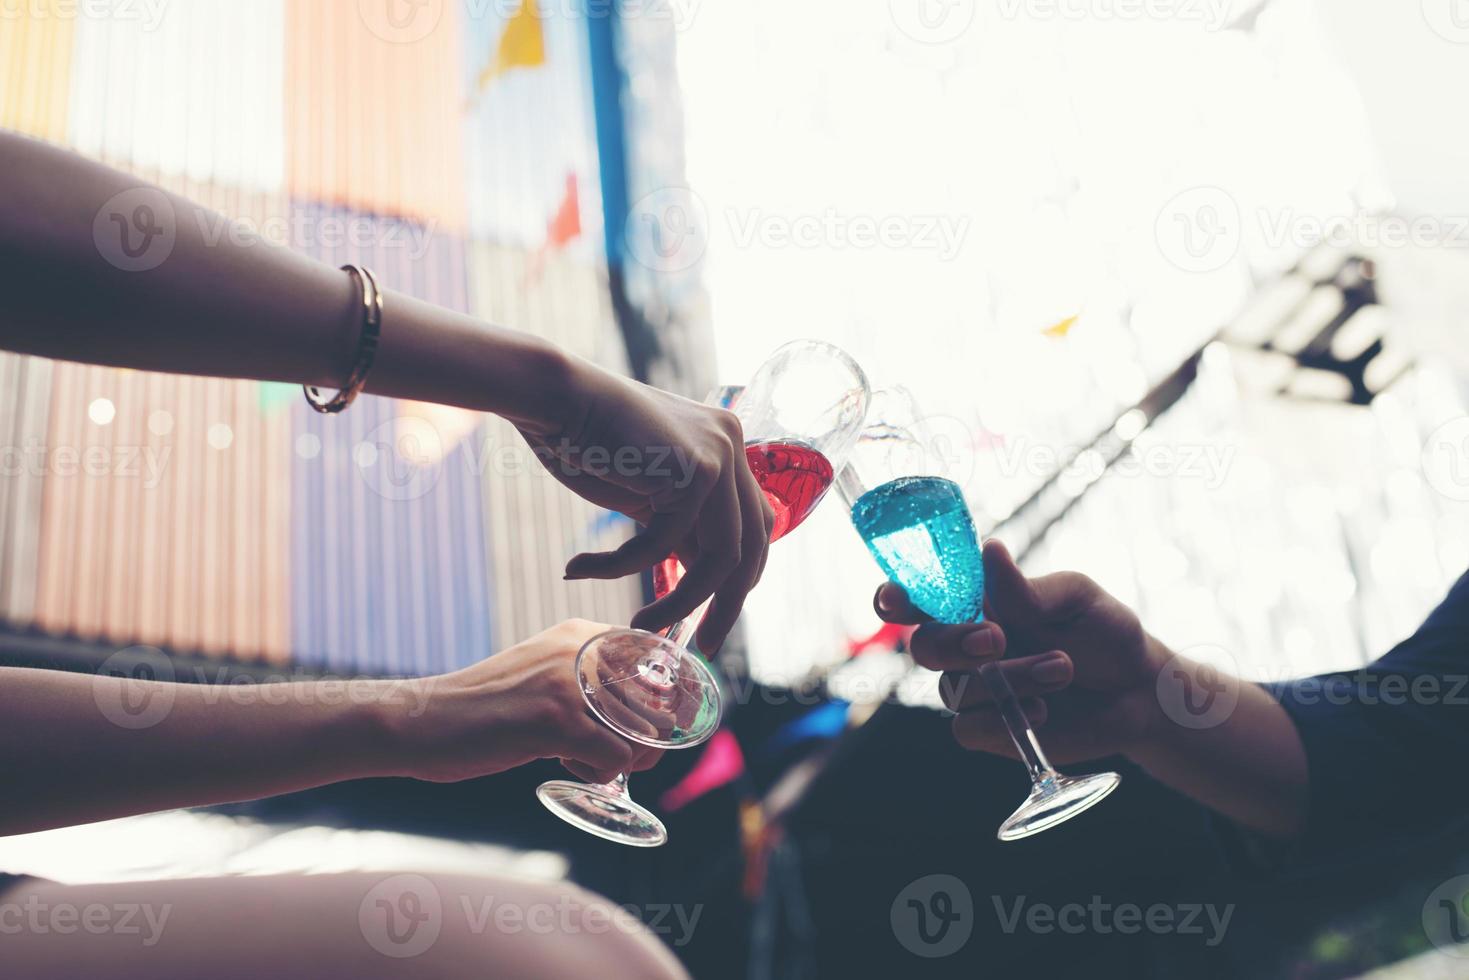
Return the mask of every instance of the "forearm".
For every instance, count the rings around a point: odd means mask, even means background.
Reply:
[[[123,233],[103,210],[117,193],[147,186],[140,180],[58,148],[0,130],[0,170],[5,184],[0,200],[0,267],[5,269],[5,287],[0,302],[0,347],[49,357],[157,371],[338,386],[351,369],[362,325],[360,287],[342,271],[244,233],[217,215],[183,198],[152,189],[139,201],[155,204],[152,226],[173,228],[174,240],[166,258],[151,269],[127,272],[116,264],[115,238]],[[367,389],[384,395],[445,403],[503,415],[519,423],[554,432],[564,415],[572,361],[536,337],[486,324],[394,292],[388,281],[381,346]],[[130,221],[137,202],[128,201],[121,218]]]
[[[1159,662],[1166,663],[1153,704],[1154,720],[1147,737],[1127,754],[1155,778],[1241,824],[1272,837],[1290,838],[1305,829],[1308,777],[1305,748],[1290,716],[1268,692],[1257,685],[1206,668],[1160,650]],[[1163,709],[1161,705],[1201,704],[1205,696],[1213,696],[1212,708],[1179,716],[1186,724]]]
[[[238,687],[173,684],[30,669],[0,668],[0,746],[4,746],[0,782],[0,834],[22,833],[158,810],[249,800],[354,778],[400,774],[401,760],[396,734],[427,692],[389,681],[309,682]]]

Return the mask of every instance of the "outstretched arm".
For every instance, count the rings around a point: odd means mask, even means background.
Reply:
[[[618,772],[650,768],[662,753],[623,741],[586,712],[572,664],[582,644],[607,626],[572,620],[460,672],[427,678],[210,686],[0,667],[0,799],[0,835],[22,833],[165,809],[249,800],[355,778],[395,775],[450,782],[495,773],[540,758],[560,758],[586,776],[608,781]]]
[[[973,626],[922,625],[914,634],[911,651],[919,664],[945,672],[942,687],[947,705],[955,711],[954,735],[967,748],[1012,756],[1016,754],[985,684],[974,676],[980,665],[997,659],[1024,706],[1051,761],[1060,764],[1125,754],[1161,781],[1243,825],[1270,836],[1287,839],[1302,832],[1306,820],[1308,777],[1304,744],[1290,715],[1265,689],[1177,655],[1143,630],[1137,616],[1084,575],[1065,572],[1033,579],[1026,578],[1002,544],[991,541],[985,548],[987,622]],[[884,585],[875,599],[879,615],[892,623],[928,623],[897,585]]]
[[[0,308],[0,347],[49,357],[172,373],[282,381],[333,387],[341,384],[351,368],[361,328],[361,288],[342,271],[253,237],[203,207],[73,153],[0,130],[0,172],[5,174],[6,193],[0,197],[0,256],[7,282]],[[552,431],[566,426],[572,405],[572,360],[538,337],[492,325],[389,291],[385,303],[390,316],[367,389],[384,395],[451,404],[499,414],[526,426]],[[166,254],[155,267],[126,272],[122,237],[151,263]],[[143,228],[161,233],[145,240]]]
[[[250,236],[202,207],[70,152],[0,130],[0,169],[6,188],[0,199],[0,348],[64,359],[158,371],[303,383],[331,388],[342,384],[354,362],[361,326],[361,288],[344,272]],[[723,642],[760,574],[774,517],[746,462],[740,425],[731,415],[614,375],[531,336],[387,291],[379,351],[366,387],[375,393],[495,413],[513,421],[553,475],[582,497],[647,525],[647,530],[613,553],[579,555],[567,568],[570,578],[617,578],[644,570],[679,550],[689,570],[674,592],[643,610],[635,624],[659,629],[689,614],[711,595],[717,599],[699,631],[700,648],[711,654]],[[121,248],[124,234],[150,267],[137,268]],[[158,253],[145,253],[145,230],[163,235],[151,240]]]

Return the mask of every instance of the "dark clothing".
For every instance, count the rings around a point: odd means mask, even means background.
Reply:
[[[1307,830],[1291,857],[1308,861],[1340,853],[1341,847],[1367,840],[1382,844],[1410,840],[1469,814],[1469,781],[1462,779],[1463,761],[1469,757],[1469,577],[1466,573],[1414,635],[1365,668],[1277,685],[1272,689],[1295,722],[1305,746],[1310,779]]]

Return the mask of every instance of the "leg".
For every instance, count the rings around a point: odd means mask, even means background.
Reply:
[[[599,897],[568,884],[472,876],[356,873],[340,875],[224,878],[76,886],[26,881],[0,895],[0,957],[9,975],[46,980],[95,975],[126,980],[192,980],[197,977],[249,980],[264,976],[306,980],[335,977],[512,978],[583,976],[678,978],[686,975],[670,951],[628,914]]]

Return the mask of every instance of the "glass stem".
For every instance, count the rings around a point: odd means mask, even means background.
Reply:
[[[1012,741],[1029,771],[1032,782],[1039,786],[1049,786],[1058,774],[1046,758],[1024,711],[1005,675],[997,663],[992,662],[980,667],[979,674],[992,695]]]
[[[686,651],[696,632],[697,626],[702,620],[712,601],[712,596],[685,618],[666,628],[662,635],[673,642],[680,651]]]
[[[615,795],[625,798],[629,797],[628,782],[628,777],[626,773],[618,773],[614,780],[604,785],[604,789]]]

